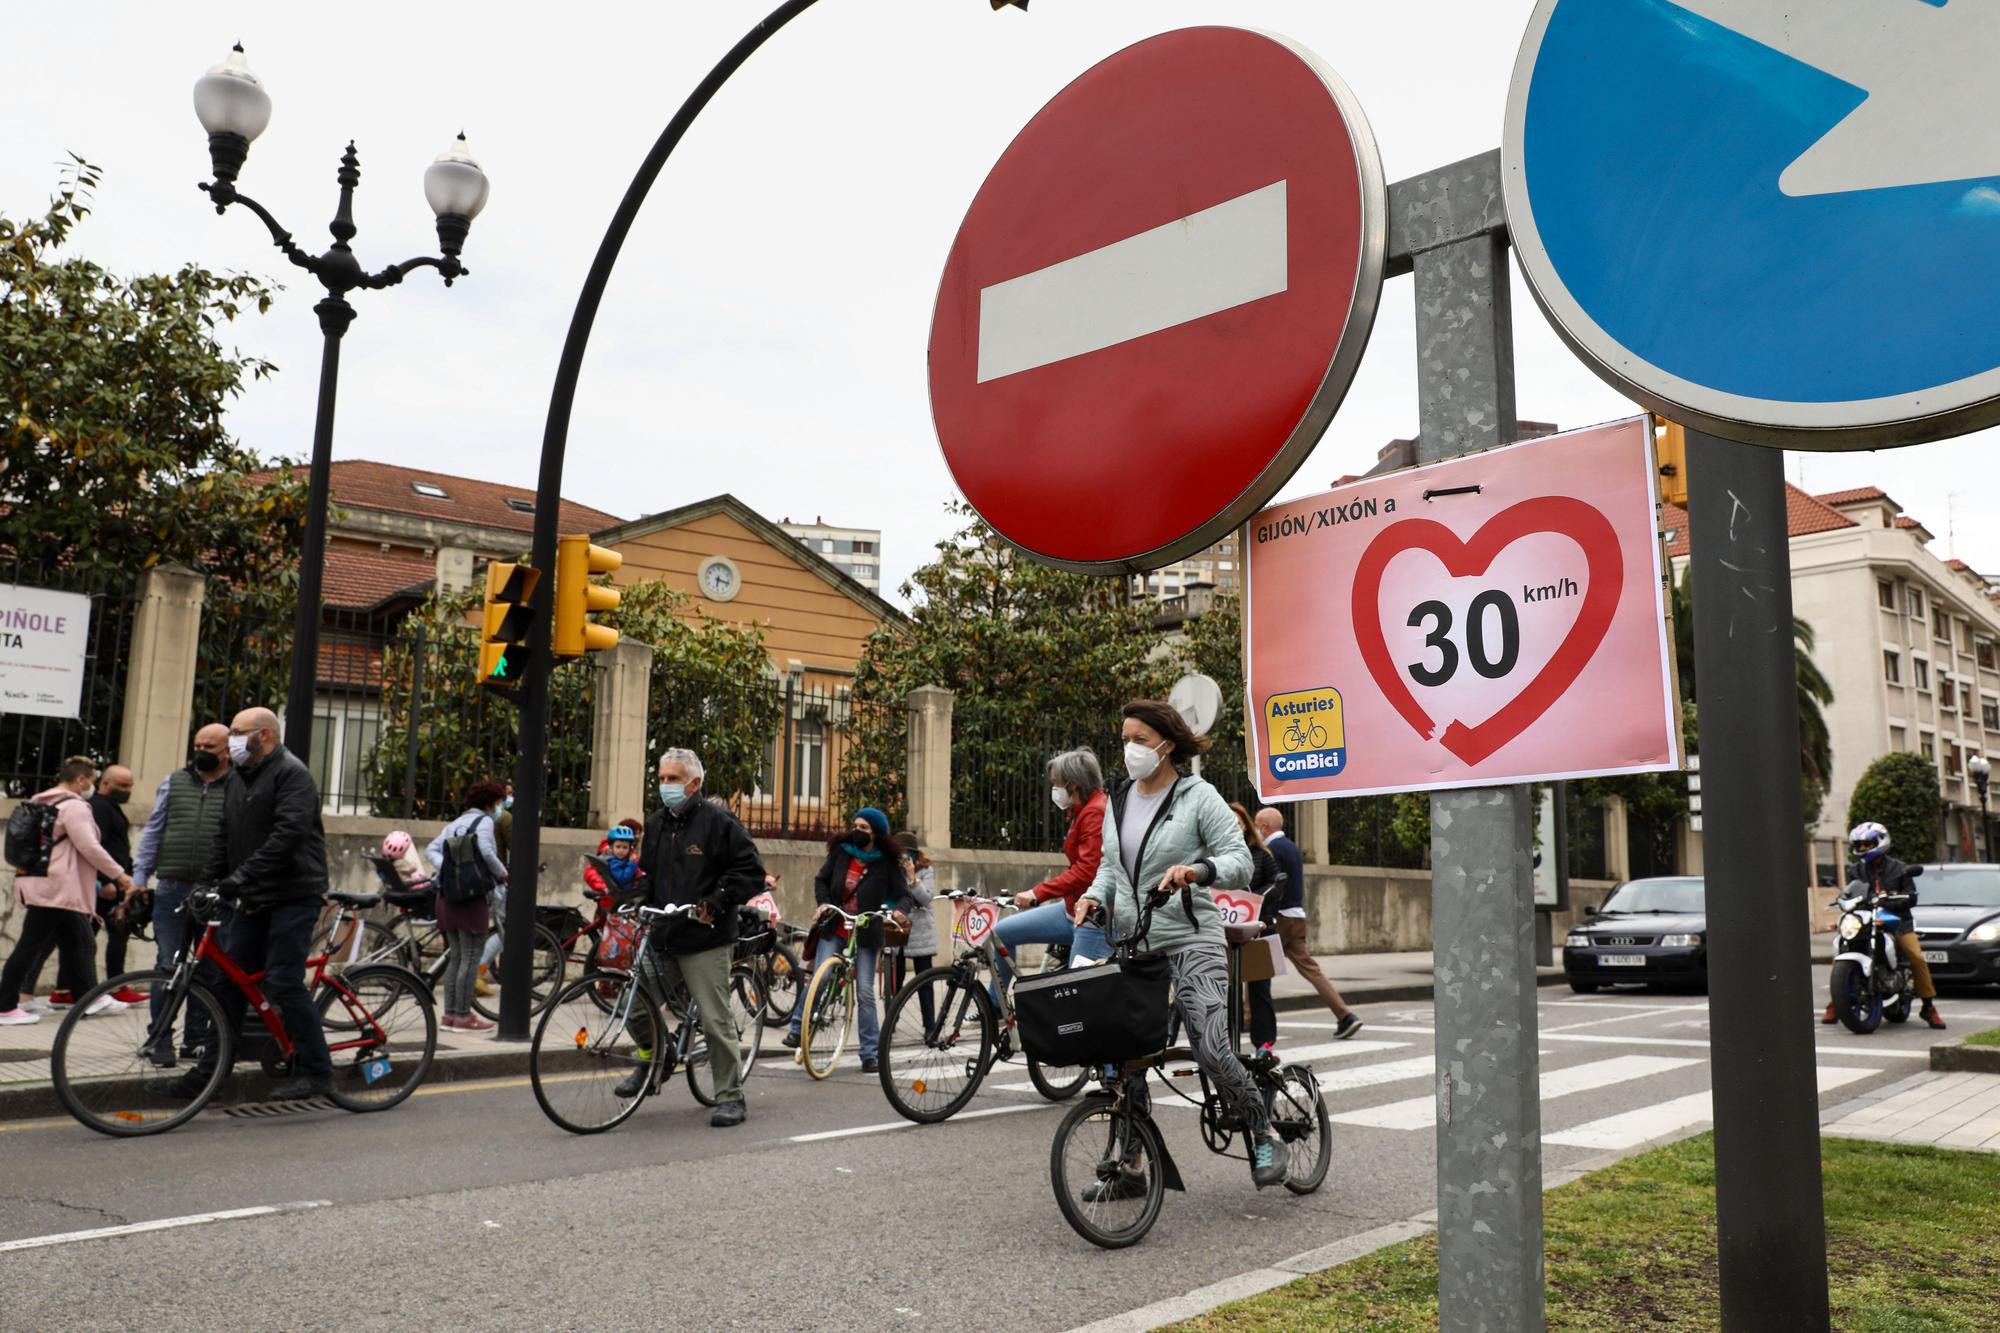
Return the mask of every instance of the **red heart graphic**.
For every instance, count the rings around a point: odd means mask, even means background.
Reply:
[[[962,925],[964,936],[968,944],[975,946],[982,942],[992,929],[998,917],[995,908],[982,904],[967,907]]]
[[[1548,532],[1570,537],[1586,554],[1588,586],[1577,619],[1554,656],[1518,695],[1486,721],[1473,727],[1454,720],[1437,740],[1467,765],[1477,765],[1513,740],[1559,699],[1587,665],[1610,627],[1622,591],[1623,559],[1615,529],[1599,510],[1571,497],[1540,497],[1514,505],[1491,518],[1468,543],[1438,521],[1407,519],[1384,528],[1363,552],[1354,577],[1351,611],[1358,647],[1373,678],[1386,699],[1422,738],[1431,739],[1437,724],[1414,698],[1387,646],[1380,615],[1380,584],[1391,558],[1405,550],[1420,549],[1433,553],[1455,578],[1483,573],[1502,550],[1524,536]]]

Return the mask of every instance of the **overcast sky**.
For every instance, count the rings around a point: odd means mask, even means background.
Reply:
[[[902,581],[951,527],[942,507],[955,494],[929,422],[924,353],[938,274],[964,209],[1012,135],[1067,81],[1123,46],[1174,27],[1219,21],[1280,31],[1317,51],[1358,93],[1391,181],[1494,147],[1529,0],[1228,0],[1034,0],[1034,13],[991,12],[985,0],[825,0],[757,55],[709,108],[657,183],[619,263],[593,335],[570,438],[564,495],[629,518],[729,490],[766,515],[883,528],[885,590]],[[0,209],[15,217],[40,209],[69,150],[103,165],[106,179],[75,249],[118,271],[168,270],[186,261],[273,276],[289,285],[270,313],[229,332],[282,373],[249,391],[230,414],[234,432],[260,453],[307,453],[317,367],[316,284],[287,268],[252,215],[216,217],[193,187],[209,173],[205,140],[190,106],[191,83],[241,39],[276,108],[239,181],[313,250],[324,246],[339,151],[352,136],[362,159],[357,251],[372,268],[436,249],[420,174],[455,131],[466,129],[494,185],[464,254],[473,274],[448,292],[426,271],[398,290],[356,294],[359,317],[345,343],[335,452],[534,486],[548,392],[573,304],[598,238],[639,161],[684,95],[773,0],[671,0],[666,4],[296,5],[73,1],[12,10],[0,58]],[[1879,483],[1946,540],[1954,514],[1957,555],[2000,572],[1991,433],[1885,454],[1787,456],[1787,476],[1815,491]],[[1305,495],[1369,464],[1383,441],[1415,432],[1412,284],[1389,282],[1368,355],[1337,421],[1283,495]],[[1514,301],[1520,415],[1575,427],[1632,411],[1558,343],[1517,276]]]

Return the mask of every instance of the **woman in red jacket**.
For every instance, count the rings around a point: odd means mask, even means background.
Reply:
[[[1069,946],[1072,960],[1108,958],[1111,949],[1101,927],[1071,925],[1076,902],[1096,877],[1102,853],[1102,827],[1106,803],[1101,768],[1092,750],[1080,748],[1053,755],[1048,767],[1052,801],[1070,818],[1063,848],[1068,864],[1061,873],[1014,897],[1018,912],[996,925],[994,935],[1004,949],[996,964],[996,993],[1010,981],[1009,956],[1022,945],[1033,944]]]

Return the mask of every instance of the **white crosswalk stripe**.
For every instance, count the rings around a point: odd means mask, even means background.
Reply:
[[[1549,1071],[1541,1078],[1540,1099],[1545,1100],[1606,1087],[1699,1063],[1691,1059],[1635,1055],[1625,1055]],[[1334,1122],[1361,1126],[1413,1131],[1436,1124],[1435,1099],[1429,1095],[1330,1116]]]
[[[1542,1136],[1545,1145],[1608,1150],[1619,1150],[1636,1147],[1713,1119],[1712,1090],[1706,1090],[1639,1109],[1594,1120]],[[1817,1089],[1823,1093],[1882,1072],[1873,1068],[1825,1066],[1817,1070]]]
[[[1281,1052],[1287,1064],[1317,1064],[1334,1059],[1342,1059],[1374,1052],[1406,1048],[1410,1043],[1351,1039],[1344,1042],[1331,1042],[1286,1049]],[[1024,1080],[996,1085],[993,1090],[1008,1092],[1034,1091],[1033,1083]],[[1421,1062],[1427,1069],[1431,1064],[1432,1058],[1426,1055]],[[1323,1087],[1330,1086],[1327,1075],[1320,1080]],[[1374,1065],[1350,1072],[1360,1074]],[[1192,1062],[1186,1062],[1182,1067],[1193,1068]],[[1368,1086],[1366,1082],[1347,1086]]]

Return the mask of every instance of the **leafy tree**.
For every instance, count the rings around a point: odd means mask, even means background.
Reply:
[[[120,277],[65,251],[89,213],[100,169],[74,157],[46,210],[24,221],[0,214],[0,551],[0,578],[102,596],[93,613],[96,661],[116,666],[94,672],[84,710],[90,731],[23,727],[40,719],[0,719],[0,750],[20,756],[17,769],[39,772],[70,748],[107,751],[118,738],[132,590],[138,573],[164,562],[181,562],[210,578],[202,655],[222,675],[217,692],[236,700],[275,697],[263,680],[283,681],[287,668],[281,654],[228,651],[242,618],[270,619],[292,605],[305,487],[288,472],[253,478],[264,465],[228,434],[223,413],[247,382],[273,373],[270,362],[226,351],[218,340],[223,325],[270,306],[270,287],[246,275],[217,275],[190,263],[169,274]]]
[[[1003,848],[1047,847],[1061,838],[1047,795],[1042,763],[1052,751],[1088,744],[1105,760],[1115,751],[1120,709],[1129,698],[1162,695],[1175,677],[1175,663],[1159,647],[1150,605],[1126,605],[1122,579],[1089,577],[1057,570],[1016,555],[966,505],[950,508],[967,526],[937,545],[937,557],[915,573],[902,592],[917,599],[908,626],[883,626],[866,643],[853,686],[857,705],[899,711],[909,691],[928,684],[954,690],[952,822],[955,843]],[[842,761],[842,787],[852,800],[870,799],[892,811],[902,806],[906,753],[900,727],[858,737]]]
[[[753,790],[765,748],[778,735],[782,710],[759,628],[732,625],[694,614],[689,597],[657,580],[621,587],[621,604],[600,620],[654,651],[647,707],[651,744],[644,784],[647,809],[654,805],[652,773],[658,750],[673,745],[695,749],[704,759],[706,792],[723,797]],[[475,682],[481,587],[428,600],[385,647],[382,669],[385,716],[379,742],[368,762],[373,803],[379,814],[403,814],[410,787],[407,772],[415,664],[421,643],[424,687],[417,711],[419,767],[413,816],[448,817],[464,787],[476,779],[511,777],[517,752],[518,714],[512,702]],[[591,748],[597,685],[587,660],[559,664],[552,673],[545,824],[582,827],[591,815]]]
[[[1832,769],[1830,734],[1823,710],[1835,700],[1832,688],[1812,656],[1817,643],[1813,627],[1802,618],[1794,617],[1793,633],[1800,735],[1800,765],[1803,780],[1818,784],[1823,792]],[[1685,708],[1697,699],[1695,664],[1692,570],[1684,571],[1672,588],[1672,604],[1679,688]]]
[[[1931,760],[1911,752],[1895,752],[1881,756],[1868,766],[1854,788],[1847,815],[1850,826],[1867,820],[1881,823],[1890,833],[1892,847],[1904,858],[1913,861],[1929,860],[1935,855],[1940,833],[1942,795],[1937,771]]]

